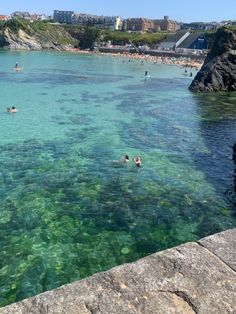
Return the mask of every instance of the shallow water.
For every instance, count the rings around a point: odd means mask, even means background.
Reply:
[[[236,118],[236,93],[192,95],[187,89],[192,79],[183,75],[184,70],[177,67],[116,58],[63,53],[35,52],[11,52],[1,51],[0,88],[1,101],[0,124],[0,243],[1,247],[0,264],[0,306],[7,304],[123,263],[133,261],[145,255],[236,226],[235,209],[228,197],[233,190],[234,165],[232,161],[232,146],[235,142]],[[142,156],[142,167],[137,169],[131,160],[127,165],[119,161],[126,152],[132,158],[137,155]],[[15,106],[19,109],[16,114],[5,113],[5,107]],[[24,68],[21,72],[14,72],[13,68],[16,61]],[[145,69],[150,74],[150,78],[144,78]]]

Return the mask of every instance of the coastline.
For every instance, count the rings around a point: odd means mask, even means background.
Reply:
[[[204,60],[197,60],[194,56],[190,55],[188,55],[184,57],[180,55],[179,57],[151,55],[152,54],[145,54],[126,52],[109,52],[93,51],[83,50],[76,48],[70,48],[65,50],[72,53],[84,54],[88,54],[102,56],[108,56],[108,55],[113,57],[124,58],[124,62],[126,60],[139,60],[142,62],[151,62],[155,64],[161,64],[176,65],[182,67],[186,67],[195,68],[199,70],[202,66],[204,62]]]

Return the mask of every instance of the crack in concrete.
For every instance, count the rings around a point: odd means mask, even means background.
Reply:
[[[189,307],[193,310],[194,313],[198,314],[198,310],[196,306],[194,304],[190,297],[188,296],[186,292],[182,291],[180,291],[176,290],[178,291],[173,290],[175,291],[167,290],[157,290],[160,292],[169,293],[174,294],[180,298],[186,303],[187,303]]]
[[[213,252],[209,249],[206,247],[201,243],[197,241],[196,242],[197,244],[206,250],[212,255],[216,258],[226,266],[232,270],[234,274],[236,273],[234,269],[226,262]]]

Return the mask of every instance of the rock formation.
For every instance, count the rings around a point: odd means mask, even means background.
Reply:
[[[196,92],[223,91],[236,91],[236,29],[228,27],[225,27],[218,29],[215,36],[215,40],[212,48],[205,60],[205,61],[200,71],[199,71],[189,87],[189,90]]]
[[[8,27],[4,28],[0,37],[0,45],[6,49],[29,50],[65,50],[74,46],[75,41],[68,32],[67,32],[61,27],[50,27],[50,29],[40,30],[35,31],[31,28],[23,29],[20,28],[16,31]]]
[[[59,313],[82,314],[165,314],[169,313],[190,314],[211,314],[236,313],[236,228],[203,239],[197,242],[184,244],[149,256],[132,263],[116,267],[106,272],[96,274],[88,278],[24,300],[0,309],[0,314],[52,314]]]

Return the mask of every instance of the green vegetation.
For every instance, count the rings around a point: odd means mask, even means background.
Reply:
[[[80,47],[82,49],[92,49],[96,41],[100,41],[101,35],[101,31],[93,27],[86,26],[70,25],[65,25],[64,28],[77,42],[77,43],[76,47]]]
[[[25,31],[29,36],[33,36],[42,44],[50,47],[51,44],[56,45],[70,45],[75,46],[79,43],[68,33],[62,25],[57,25],[52,23],[48,21],[35,21],[33,22],[19,18],[15,18],[0,24],[0,30],[3,31],[8,27],[12,32],[17,33],[21,30]]]
[[[13,19],[11,19],[6,21],[1,24],[1,29],[9,28],[10,29],[14,32],[18,32],[20,30],[18,29],[26,30],[29,24],[29,21],[23,19],[17,18]]]
[[[221,28],[223,28],[223,29],[227,31],[227,30],[230,31],[235,32],[236,30],[236,26],[232,25],[227,25]]]
[[[120,31],[112,31],[104,30],[103,33],[103,39],[106,43],[106,41],[110,41],[115,45],[123,45],[130,42],[134,43],[136,45],[143,45],[147,44],[148,45],[152,45],[158,43],[162,41],[166,38],[167,34],[162,32],[163,33],[147,33],[137,32],[133,33]]]
[[[63,24],[59,25],[51,21],[35,21],[33,22],[19,18],[15,18],[7,21],[0,22],[0,31],[3,31],[6,27],[17,33],[21,29],[31,36],[35,36],[39,41],[45,44],[52,42],[60,45],[65,45],[69,44],[82,49],[93,49],[95,42],[100,43],[110,42],[114,45],[123,45],[131,43],[137,46],[144,45],[152,46],[165,40],[169,33],[164,32],[149,33],[141,32],[128,32],[124,31],[100,30],[87,25],[67,25]],[[214,41],[216,32],[214,31],[206,31],[204,34],[211,44]],[[227,26],[223,28],[234,32],[236,28],[232,26]]]
[[[99,30],[93,27],[88,26],[70,25],[61,25],[55,24],[50,21],[35,21],[33,22],[19,18],[16,18],[0,23],[0,30],[2,31],[8,27],[13,32],[18,33],[20,29],[24,31],[31,36],[34,36],[44,43],[52,41],[57,44],[69,44],[82,49],[92,49],[95,42],[104,42],[111,41],[115,45],[124,45],[131,42],[137,45],[152,45],[163,41],[166,37],[167,33],[147,33],[137,32],[133,33],[120,31],[103,30]]]

